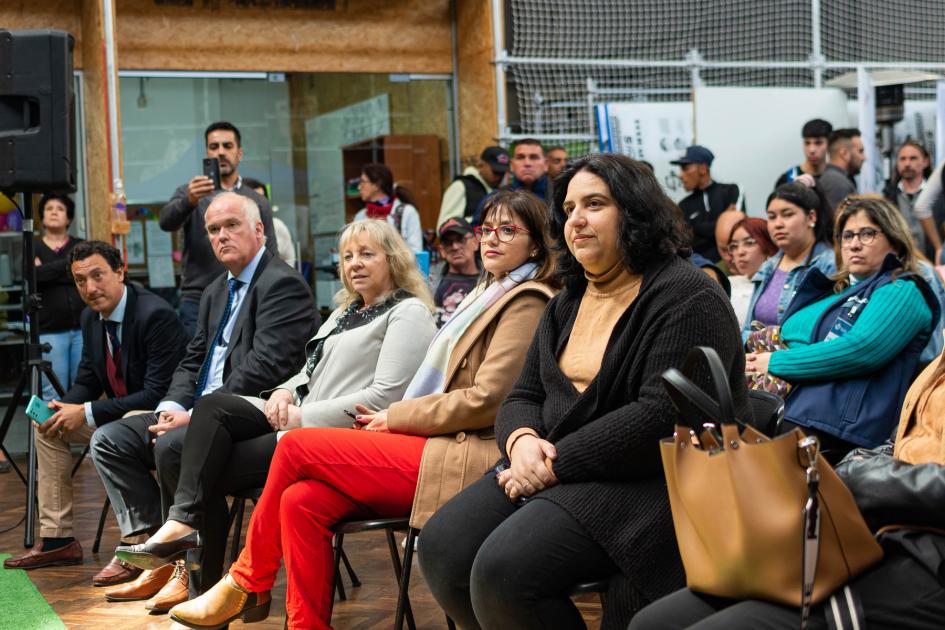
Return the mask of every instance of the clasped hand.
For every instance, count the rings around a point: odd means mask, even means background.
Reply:
[[[190,413],[187,411],[174,410],[176,411],[162,411],[157,413],[157,423],[149,426],[148,431],[156,435],[152,442],[156,442],[156,438],[173,429],[188,425],[190,418]]]
[[[550,442],[532,435],[523,435],[514,441],[510,455],[511,467],[497,474],[497,483],[513,503],[521,497],[529,497],[538,492],[558,484],[558,480],[552,470],[552,463],[557,457],[556,447]]]
[[[746,356],[746,372],[750,374],[756,374],[763,375],[767,373],[770,359],[772,352],[763,352],[761,353],[748,353]]]
[[[291,391],[284,389],[277,389],[271,394],[264,407],[264,413],[268,422],[274,431],[295,429],[301,427],[301,408],[295,404],[295,400]]]

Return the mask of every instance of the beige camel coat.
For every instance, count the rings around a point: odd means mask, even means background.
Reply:
[[[527,350],[545,306],[554,293],[547,285],[531,281],[515,287],[488,309],[463,333],[450,356],[443,393],[395,403],[388,408],[388,429],[395,433],[430,436],[424,448],[410,525],[420,529],[437,508],[485,473],[501,456],[496,444],[493,426],[499,406],[511,389],[521,370]]]

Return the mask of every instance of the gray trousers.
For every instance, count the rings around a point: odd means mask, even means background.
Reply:
[[[157,422],[155,413],[147,413],[110,422],[96,430],[90,441],[90,452],[92,460],[102,480],[118,522],[122,537],[153,533],[164,523],[169,505],[162,506],[162,495],[161,490],[151,471],[155,470],[155,450],[162,448],[175,432],[170,432],[157,438],[157,444],[151,443],[155,436],[146,429]],[[173,487],[169,494],[173,497]]]

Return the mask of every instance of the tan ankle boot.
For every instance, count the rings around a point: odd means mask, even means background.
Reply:
[[[197,598],[174,606],[170,611],[171,619],[191,628],[208,629],[220,628],[237,619],[241,619],[245,623],[262,621],[268,617],[271,604],[270,592],[252,593],[238,585],[229,574],[205,593]]]

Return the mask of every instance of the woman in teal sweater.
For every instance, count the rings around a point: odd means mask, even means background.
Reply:
[[[806,433],[818,435],[829,459],[858,446],[873,447],[888,439],[895,425],[904,396],[918,366],[919,356],[939,315],[938,303],[925,281],[918,275],[917,253],[905,221],[895,207],[880,198],[852,198],[839,207],[835,227],[838,273],[829,280],[821,273],[814,273],[802,283],[782,326],[782,338],[788,348],[771,353],[749,353],[746,368],[750,372],[767,373],[784,379],[796,386],[786,400],[785,430],[800,426]]]

